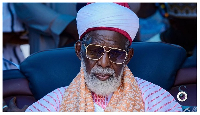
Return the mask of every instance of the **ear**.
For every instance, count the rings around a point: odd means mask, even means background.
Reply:
[[[128,64],[133,56],[134,52],[134,49],[133,48],[129,48],[129,49],[126,61],[125,62],[126,66]]]
[[[81,61],[81,45],[82,45],[81,41],[77,41],[75,45],[75,51],[77,56]]]

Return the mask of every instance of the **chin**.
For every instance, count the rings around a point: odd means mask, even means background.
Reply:
[[[106,96],[116,91],[121,84],[121,77],[117,77],[119,78],[112,76],[108,79],[104,81],[99,80],[96,76],[93,76],[93,74],[88,74],[90,75],[85,75],[85,81],[88,88],[89,89],[93,92],[98,95],[105,96]]]
[[[121,84],[122,75],[123,71],[121,73],[118,77],[115,77],[116,75],[114,70],[110,68],[106,68],[106,69],[99,66],[94,66],[91,70],[90,74],[86,72],[86,68],[84,63],[80,64],[82,65],[84,72],[85,82],[89,90],[90,90],[96,94],[98,95],[105,96],[106,96],[118,90],[118,88]],[[99,80],[95,75],[100,73],[103,74],[107,74],[112,75],[109,78],[103,81]]]

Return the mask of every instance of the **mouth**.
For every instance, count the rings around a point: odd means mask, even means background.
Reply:
[[[108,74],[102,75],[104,74],[95,74],[95,75],[99,80],[104,81],[111,77],[112,76]]]

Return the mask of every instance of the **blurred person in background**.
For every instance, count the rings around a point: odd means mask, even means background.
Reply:
[[[30,54],[36,52],[54,48],[70,46],[74,46],[74,44],[78,39],[78,35],[77,31],[75,17],[76,19],[76,3],[14,3],[15,10],[17,15],[23,23],[25,23],[28,28],[29,34],[28,33],[30,48]]]
[[[149,39],[155,35],[164,31],[168,28],[168,20],[163,17],[159,11],[159,4],[157,3],[140,3],[140,6],[138,12],[135,13],[138,15],[138,16],[140,20],[139,19],[140,26],[139,31],[138,35],[139,34],[140,41],[144,42]]]
[[[187,55],[190,56],[193,54],[197,45],[197,3],[166,3],[161,5],[161,11],[163,15],[164,16],[169,20],[170,26],[168,29],[161,33],[155,36],[148,40],[148,42],[163,42],[172,44],[176,44],[181,46],[187,51]]]
[[[26,31],[25,27],[21,21],[19,20],[17,16],[14,8],[13,3],[3,3],[3,58],[7,60],[3,60],[3,70],[13,69],[17,69],[18,68],[14,65],[15,64],[18,64],[24,60],[24,55],[20,47],[20,45],[24,44],[28,44],[28,40],[26,36]],[[7,62],[11,62],[15,63],[14,64],[12,64]]]

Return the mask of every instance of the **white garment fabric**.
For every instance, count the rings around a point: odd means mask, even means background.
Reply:
[[[92,3],[82,8],[78,11],[76,21],[77,19],[77,26],[79,37],[89,28],[100,27],[110,27],[117,28],[123,30],[127,32],[131,38],[133,40],[135,37],[139,27],[139,19],[135,13],[128,8],[125,7],[117,4],[115,3]]]
[[[95,103],[94,102],[95,112],[104,112],[104,109],[99,106],[99,105]]]
[[[182,107],[181,106],[174,98],[171,94],[159,86],[147,81],[137,77],[135,77],[136,81],[137,81],[138,85],[141,90],[142,97],[145,105],[145,112],[180,112],[182,111]],[[41,99],[34,103],[26,109],[26,112],[58,112],[61,104],[64,93],[68,86],[64,87],[62,87],[55,90],[45,96]],[[104,110],[98,105],[94,103],[95,111],[96,112],[103,112]]]

